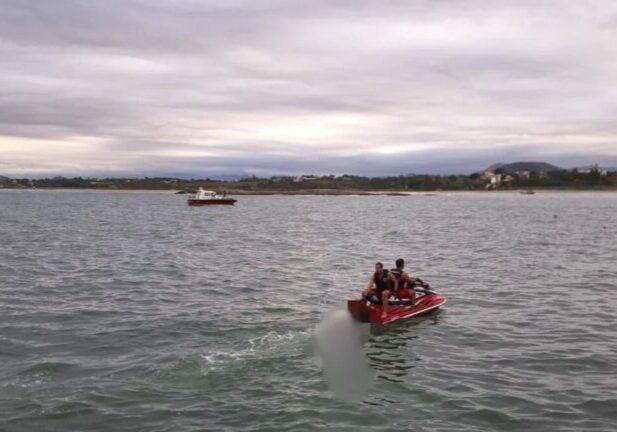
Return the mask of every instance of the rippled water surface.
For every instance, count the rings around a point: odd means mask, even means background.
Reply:
[[[235,207],[189,208],[183,196],[166,193],[47,191],[0,191],[0,431],[271,431],[288,430],[359,431],[616,431],[617,423],[617,193],[466,194],[399,197],[241,197]],[[323,313],[358,295],[377,259],[389,265],[399,256],[407,259],[409,269],[449,299],[444,309],[430,316],[374,329],[363,348],[376,378],[363,402],[342,402],[330,393],[313,355],[312,332]]]

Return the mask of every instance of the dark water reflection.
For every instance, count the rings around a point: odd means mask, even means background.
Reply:
[[[427,315],[394,322],[386,326],[380,325],[367,325],[371,336],[366,345],[366,354],[370,361],[371,366],[379,379],[387,380],[393,382],[404,383],[409,372],[420,359],[414,355],[413,351],[409,352],[406,347],[413,346],[414,340],[418,338],[416,327],[423,324],[439,324],[439,315],[443,312],[438,310]]]

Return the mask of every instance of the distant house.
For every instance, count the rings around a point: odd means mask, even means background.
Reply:
[[[514,182],[515,178],[509,174],[497,173],[493,172],[493,170],[489,168],[483,174],[481,178],[487,182],[486,189],[497,189],[503,186],[510,186],[510,184]]]
[[[490,168],[486,170],[485,170],[483,174],[482,175],[482,179],[486,181],[491,181],[494,176],[495,176],[494,171]]]
[[[310,175],[300,175],[302,176],[298,176],[292,181],[297,182],[301,182],[314,180],[318,180],[319,178],[318,176]]]
[[[608,175],[608,170],[600,168],[600,167],[597,163],[587,168],[585,168],[579,169],[578,172],[582,174],[586,174],[597,173],[601,176],[604,177]]]
[[[490,168],[486,170],[485,170],[482,176],[482,179],[487,182],[486,186],[484,187],[487,189],[496,189],[500,186],[502,179],[502,175],[500,174],[495,174],[493,170]]]

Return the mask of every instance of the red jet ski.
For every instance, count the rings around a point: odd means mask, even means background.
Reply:
[[[369,299],[357,300],[348,300],[348,310],[357,321],[374,324],[388,324],[397,320],[425,314],[437,309],[446,302],[445,297],[429,289],[415,289],[416,295],[415,304],[411,305],[409,299],[404,299],[392,300],[388,305],[385,317],[382,318],[383,305]]]

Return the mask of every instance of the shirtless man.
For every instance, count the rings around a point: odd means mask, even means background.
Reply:
[[[389,296],[398,289],[398,282],[394,275],[392,275],[389,271],[384,269],[382,262],[377,262],[375,265],[375,270],[369,279],[367,287],[362,293],[363,298],[367,298],[374,295],[382,299],[382,317],[385,317],[389,300]]]

